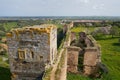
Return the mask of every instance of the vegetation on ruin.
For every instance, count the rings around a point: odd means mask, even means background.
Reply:
[[[47,69],[44,74],[42,79],[45,80],[50,80],[50,75],[53,68],[52,67],[48,69]]]
[[[23,20],[19,21],[0,21],[0,45],[2,43],[3,44],[7,44],[5,43],[4,43],[1,41],[4,37],[5,39],[5,34],[11,30],[11,29],[15,28],[24,27],[22,26],[32,25],[30,26],[35,25],[39,25],[43,23],[55,23],[53,22],[44,21],[38,20],[34,21],[28,20],[30,21],[26,20]],[[7,61],[3,61],[3,57],[8,58],[7,54],[8,55],[7,53],[2,54],[4,55],[0,55],[0,80],[11,80],[11,73],[10,72],[8,60]],[[62,37],[62,30],[62,26],[56,22],[55,25],[57,25],[59,30],[61,31],[58,31],[58,34],[61,34]],[[46,75],[48,75],[48,76],[47,76],[43,79],[48,80],[49,80],[49,76],[48,74],[50,74],[50,72],[52,69],[51,68],[46,71]],[[64,38],[60,38],[62,39],[60,40],[57,41],[61,41],[59,42],[60,46],[58,48],[59,50],[62,46],[61,42],[63,42],[65,41],[62,40]]]
[[[72,79],[77,80],[79,80],[77,79],[82,80],[119,80],[120,79],[119,74],[120,76],[119,70],[120,72],[120,63],[119,65],[120,59],[119,60],[120,55],[119,52],[120,54],[120,48],[119,50],[120,42],[119,44],[118,40],[120,37],[116,36],[117,37],[111,38],[110,34],[108,37],[108,35],[106,36],[102,36],[98,38],[100,39],[97,39],[98,42],[101,46],[102,54],[101,59],[102,57],[102,62],[106,65],[109,71],[109,73],[107,74],[105,74],[101,77],[103,78],[97,79],[93,79],[87,78],[82,76],[82,77],[77,75],[68,73],[68,78],[67,76],[68,80],[74,80]]]
[[[113,34],[106,35],[102,34],[97,34],[99,35],[95,36],[95,38],[97,41],[101,46],[101,49],[102,53],[101,51],[102,56],[101,57],[102,61],[107,67],[109,71],[109,73],[107,74],[103,74],[101,78],[99,79],[94,78],[90,78],[77,74],[68,73],[67,75],[67,79],[70,80],[118,80],[120,79],[119,75],[120,75],[119,71],[120,73],[120,58],[119,60],[120,54],[119,55],[120,51],[120,48],[119,50],[120,45],[119,41],[120,37],[120,25],[119,27],[115,27],[115,30],[113,26],[113,31],[115,32],[112,32]],[[72,31],[77,32],[77,33],[81,31],[80,30],[84,31],[85,29],[85,27],[76,27],[72,28]],[[91,27],[91,29],[88,29],[92,31],[93,30],[95,30],[93,29],[97,27]],[[117,30],[117,34],[116,32]]]
[[[63,68],[65,61],[65,51],[67,50],[64,50],[61,55],[61,58],[59,63],[58,64],[57,69],[55,73],[55,80],[59,80],[60,78],[62,66]]]
[[[120,58],[119,60],[120,54],[120,42],[117,41],[120,39],[120,37],[119,36],[115,36],[113,33],[112,35],[108,35],[99,34],[95,37],[98,42],[101,46],[102,54],[102,62],[108,67],[109,71],[108,75],[104,74],[101,79],[93,79],[77,74],[68,73],[67,76],[67,80],[118,80],[120,79],[119,74],[120,76]],[[59,36],[58,42],[59,41],[58,51],[59,50],[62,48],[64,40],[63,41],[62,26],[59,24],[57,23],[60,21],[51,21],[53,22],[48,21],[46,22],[37,20],[35,21],[32,20],[28,21],[22,20],[24,21],[11,21],[0,22],[0,38],[1,38],[5,37],[5,33],[9,31],[13,28],[20,27],[28,25],[32,25],[36,24],[34,25],[45,23],[55,23],[58,27],[59,28],[60,28],[58,32],[58,33],[62,33],[61,34],[57,36]],[[8,61],[3,61],[2,57],[7,57],[7,54],[3,55],[0,55],[0,80],[11,80],[10,75],[11,77],[11,73],[10,73]],[[92,32],[96,26],[97,27],[104,26],[98,23],[95,24],[93,26],[89,27],[86,28],[86,27],[82,25],[83,26],[78,26],[71,29],[71,31],[75,32],[86,31],[88,30],[89,31],[88,33]],[[116,22],[111,22],[106,24],[107,25],[118,26],[119,28],[119,33],[120,31],[120,24],[119,22],[115,23]],[[49,76],[51,70],[52,70],[51,68],[46,71],[46,75],[48,75],[44,80],[50,80]],[[0,43],[2,43],[1,40]],[[112,36],[113,35],[113,39]]]

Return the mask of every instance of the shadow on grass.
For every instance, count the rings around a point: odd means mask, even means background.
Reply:
[[[114,43],[111,45],[116,46],[120,46],[120,43]]]
[[[106,40],[113,39],[120,38],[120,37],[93,37],[97,40]]]
[[[11,76],[10,69],[8,68],[0,67],[0,80],[11,80]]]

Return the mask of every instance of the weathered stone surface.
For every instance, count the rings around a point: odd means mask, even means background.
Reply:
[[[97,49],[91,48],[87,48],[85,49],[84,58],[84,65],[92,66],[96,66],[97,62],[97,57],[98,53],[97,55]]]
[[[98,67],[96,66],[84,66],[84,75],[93,76],[98,72]]]
[[[69,72],[73,72],[74,73],[78,72],[78,66],[77,68],[78,64],[79,51],[82,49],[75,47],[68,47],[67,50],[67,54],[68,52],[67,57],[67,66],[68,64],[67,71]]]
[[[9,56],[10,68],[10,69],[13,74],[14,72],[17,77],[11,79],[20,80],[24,80],[22,79],[29,80],[35,79],[45,71],[46,66],[52,65],[54,60],[56,56],[57,50],[57,28],[53,25],[39,25],[41,26],[36,26],[26,27],[18,29],[14,29],[9,33],[7,33],[7,40]],[[32,76],[29,75],[32,74]]]
[[[69,33],[71,34],[71,41],[76,40],[76,33],[74,32]]]
[[[68,72],[72,72],[74,73],[78,72],[78,68],[81,69],[82,69],[84,70],[79,70],[83,72],[83,74],[87,75],[88,76],[95,76],[96,73],[98,73],[98,68],[97,63],[101,62],[101,56],[100,47],[97,43],[93,38],[92,36],[87,36],[84,32],[80,32],[79,35],[79,39],[77,40],[73,40],[71,43],[71,47],[70,45],[67,49],[68,59],[68,64],[67,62],[68,69],[67,67]],[[81,63],[80,68],[78,66],[78,57],[80,59],[84,59],[80,61],[83,61],[81,62],[79,61]],[[73,35],[72,33],[71,35]],[[75,47],[76,46],[78,47]]]

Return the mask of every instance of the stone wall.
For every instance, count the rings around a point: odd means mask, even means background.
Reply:
[[[69,72],[76,73],[79,71],[77,70],[82,69],[84,70],[80,70],[85,75],[90,76],[92,76],[90,75],[95,76],[95,74],[97,74],[99,70],[98,71],[98,67],[97,65],[100,61],[101,63],[101,54],[100,47],[97,43],[92,36],[87,35],[83,32],[81,32],[80,34],[79,32],[79,37],[78,42],[77,40],[74,44],[75,37],[75,33],[71,33],[69,37],[70,37],[71,40],[70,40],[72,44],[68,47],[67,48],[67,52],[68,58],[66,59],[68,59],[67,63],[68,61],[67,66],[68,64],[67,71]],[[81,68],[79,68],[78,64],[78,59],[80,58],[84,60],[80,60],[83,62],[81,62],[79,64],[81,63],[81,65],[80,67]],[[81,48],[82,43],[83,45]],[[84,41],[84,45],[83,43]],[[83,68],[82,67],[83,65]]]
[[[16,75],[15,79],[13,76],[13,80],[21,80],[25,78],[27,78],[24,80],[28,80],[32,78],[36,78],[42,75],[42,74],[45,70],[45,68],[47,68],[52,65],[54,60],[57,53],[57,28],[53,25],[48,24],[44,25],[39,25],[28,27],[20,28],[11,30],[11,32],[7,33],[7,39],[8,49],[9,57],[10,69],[12,74]],[[31,74],[36,74],[33,76],[28,76]],[[25,75],[21,75],[21,73],[23,74]]]
[[[78,71],[78,62],[79,52],[81,49],[80,48],[71,46],[72,47],[68,47],[67,50],[67,70],[68,72],[77,73]]]
[[[51,34],[50,41],[50,51],[52,55],[51,54],[52,60],[53,61],[54,61],[57,56],[57,28],[54,28],[51,32],[50,36]],[[53,63],[54,62],[52,62],[52,63]]]
[[[71,41],[73,41],[77,39],[76,34],[75,32],[71,32],[70,34],[71,36]]]
[[[97,64],[99,62],[98,59],[99,58],[98,55],[98,49],[95,47],[89,47],[91,48],[87,48],[85,49],[84,58],[83,64],[84,66],[84,74],[90,76],[88,75],[92,75],[96,73],[97,73],[98,69]]]

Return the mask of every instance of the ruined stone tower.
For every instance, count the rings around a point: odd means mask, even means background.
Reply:
[[[57,30],[56,26],[49,24],[45,24],[43,25],[39,25],[27,27],[14,29],[10,31],[10,32],[6,34],[7,38],[8,50],[9,56],[10,70],[12,74],[12,80],[32,80],[41,79],[41,76],[45,70],[45,68],[52,65],[56,55],[57,51]]]

